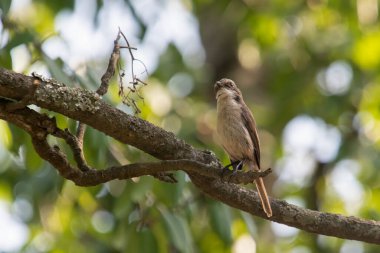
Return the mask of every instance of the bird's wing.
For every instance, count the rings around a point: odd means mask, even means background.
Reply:
[[[241,113],[242,121],[248,132],[251,138],[252,142],[254,146],[254,157],[256,161],[256,163],[260,171],[260,145],[257,130],[255,121],[251,112],[245,104],[241,106]]]

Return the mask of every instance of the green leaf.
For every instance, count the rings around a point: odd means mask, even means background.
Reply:
[[[139,181],[136,183],[132,182],[132,181],[127,183],[127,188],[126,195],[127,193],[130,197],[130,200],[137,202],[144,200],[146,197],[146,193],[150,191],[151,191],[153,179],[149,177],[141,177]]]
[[[13,143],[12,138],[12,134],[10,129],[8,125],[9,124],[4,121],[0,121],[0,143],[4,145],[4,146],[8,148],[11,147],[12,143]]]
[[[225,205],[218,202],[213,201],[213,202],[209,204],[208,208],[209,208],[210,217],[211,221],[211,225],[213,229],[224,242],[229,246],[232,242],[231,227],[232,219],[230,209]]]
[[[14,125],[10,124],[9,127],[11,131],[12,137],[12,144],[9,148],[9,151],[13,153],[17,156],[19,155],[19,150],[22,145],[28,140],[29,136],[27,133]]]
[[[25,143],[25,166],[27,166],[27,169],[36,170],[40,169],[41,165],[42,167],[43,162],[39,155],[36,152],[31,142],[32,141],[29,141]]]
[[[185,174],[181,172],[177,172],[176,171],[175,176],[178,181],[178,183],[174,184],[162,184],[162,182],[155,180],[154,187],[154,191],[156,195],[160,198],[161,202],[167,206],[172,206],[178,204],[179,200],[184,197],[183,196],[183,190],[185,186],[186,182],[185,181]]]
[[[251,236],[256,237],[257,235],[257,229],[255,224],[253,220],[251,215],[243,211],[240,212],[240,213],[246,225],[248,230],[251,235]]]
[[[127,240],[123,240],[125,243],[122,247],[124,250],[118,252],[157,252],[157,248],[158,246],[157,241],[152,232],[151,229],[145,229],[139,232],[136,232],[136,226],[129,226],[127,229],[125,236],[127,237]]]
[[[72,82],[70,76],[63,71],[64,65],[64,64],[60,58],[54,60],[45,54],[44,53],[43,58],[44,60],[53,78],[54,78],[58,81],[63,83],[66,85],[70,86]]]
[[[128,219],[129,224],[139,220],[141,219],[139,210],[137,208],[135,209],[129,214]]]
[[[27,30],[24,31],[15,33],[8,42],[6,46],[5,51],[9,53],[11,49],[18,46],[22,44],[27,44],[34,41],[35,40],[35,36],[30,32]]]
[[[0,1],[0,3],[1,15],[3,16],[7,14],[10,8],[11,4],[12,1],[10,0],[4,0]]]
[[[176,214],[171,213],[163,207],[159,209],[164,219],[165,224],[171,239],[171,241],[176,248],[181,252],[189,253],[194,252],[191,233],[187,222],[180,216]]]
[[[74,0],[58,1],[40,0],[35,0],[35,2],[39,3],[45,6],[50,9],[55,13],[57,13],[63,9],[68,9],[72,10],[74,6]]]
[[[138,252],[156,252],[157,247],[157,242],[151,230],[149,229],[145,229],[147,230],[144,230],[139,233],[140,239],[140,248]]]
[[[8,69],[12,69],[12,59],[10,54],[9,51],[5,50],[0,50],[0,66],[1,66]]]

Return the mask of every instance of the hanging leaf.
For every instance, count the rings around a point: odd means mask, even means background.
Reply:
[[[159,209],[164,219],[164,222],[171,239],[171,241],[176,248],[181,252],[189,253],[194,252],[191,233],[188,224],[184,219],[184,218],[176,214],[172,214],[164,208],[162,207]]]
[[[226,245],[230,245],[232,242],[231,229],[231,225],[232,221],[230,209],[225,205],[218,202],[213,201],[208,205],[210,215],[211,223],[211,225],[213,229],[222,239]]]

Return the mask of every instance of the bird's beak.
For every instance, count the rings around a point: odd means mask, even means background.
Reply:
[[[221,83],[222,82],[218,81],[214,84],[214,91],[217,92],[221,87]]]

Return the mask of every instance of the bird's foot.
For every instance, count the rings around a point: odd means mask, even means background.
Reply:
[[[228,180],[226,181],[230,182],[231,178],[236,174],[238,170],[242,170],[243,165],[243,161],[235,161],[230,164],[224,167],[222,173],[222,178],[224,181],[225,174],[228,173],[229,175]],[[229,168],[232,167],[232,169]]]

